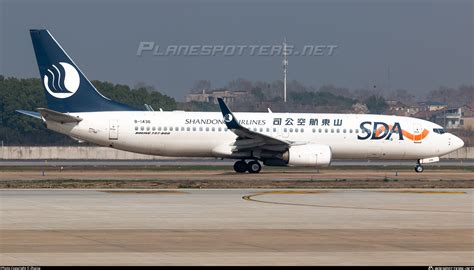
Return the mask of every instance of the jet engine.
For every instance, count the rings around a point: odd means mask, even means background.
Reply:
[[[329,166],[332,158],[332,153],[330,148],[328,145],[310,144],[306,144],[304,145],[299,145],[291,146],[288,151],[283,154],[283,160],[286,161],[288,165],[309,166]]]

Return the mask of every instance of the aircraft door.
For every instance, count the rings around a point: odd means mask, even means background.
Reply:
[[[414,143],[421,143],[422,141],[422,128],[421,124],[414,124],[414,134],[413,132],[414,136]]]
[[[118,140],[118,120],[109,120],[109,140]]]

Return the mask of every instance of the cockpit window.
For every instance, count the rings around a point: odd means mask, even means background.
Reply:
[[[436,133],[440,134],[444,134],[445,132],[443,128],[433,128],[433,131]]]

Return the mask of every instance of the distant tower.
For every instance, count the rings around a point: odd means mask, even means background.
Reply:
[[[287,72],[288,66],[287,49],[286,39],[285,37],[283,44],[283,58],[284,56],[283,62],[283,66],[284,84],[284,101],[286,104],[287,98]]]
[[[391,89],[391,74],[390,65],[388,65],[387,70],[387,92],[390,93]]]

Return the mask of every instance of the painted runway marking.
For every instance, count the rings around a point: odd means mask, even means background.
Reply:
[[[309,194],[328,193],[332,191],[271,191],[269,192],[264,192],[256,193],[244,196],[241,198],[247,201],[269,204],[283,205],[298,206],[302,206],[324,208],[333,208],[348,209],[367,210],[390,211],[400,211],[415,212],[442,213],[469,214],[473,214],[474,212],[466,211],[454,211],[432,210],[414,209],[392,208],[365,207],[348,206],[332,205],[313,204],[297,203],[293,203],[279,202],[256,199],[254,197],[265,195],[298,194]],[[426,192],[429,194],[444,194],[443,192],[435,193],[434,192],[430,193]],[[451,193],[445,192],[448,194],[461,194],[459,193]],[[465,192],[461,192],[465,194]]]
[[[376,192],[396,193],[406,193],[423,194],[467,194],[466,192],[458,191],[431,191],[413,190],[381,190]]]
[[[172,190],[163,190],[143,189],[132,189],[128,190],[97,190],[97,191],[105,193],[116,194],[155,194],[174,195],[178,195],[189,194],[189,192],[180,191]]]

